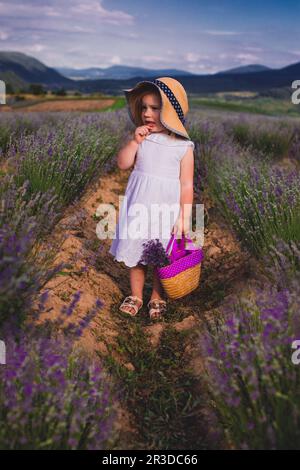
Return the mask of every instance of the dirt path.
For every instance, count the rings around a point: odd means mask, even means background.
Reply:
[[[177,369],[178,374],[173,375],[178,387],[185,378],[178,372],[183,363],[190,368],[193,385],[193,393],[197,395],[202,391],[201,377],[203,370],[203,363],[197,348],[197,331],[201,331],[203,319],[228,296],[236,290],[236,285],[242,286],[247,274],[249,256],[242,251],[239,244],[225,224],[218,222],[218,214],[205,193],[202,197],[208,215],[203,248],[205,257],[202,267],[201,281],[199,288],[185,298],[175,301],[169,301],[168,316],[166,322],[151,324],[145,308],[131,327],[130,320],[119,317],[118,306],[123,298],[130,293],[128,269],[121,264],[114,261],[108,251],[112,240],[98,240],[96,233],[97,220],[93,217],[100,202],[113,204],[118,208],[119,196],[124,194],[130,172],[117,170],[112,173],[104,175],[94,186],[89,188],[79,202],[67,208],[63,217],[51,235],[51,240],[61,240],[66,237],[55,260],[71,263],[67,275],[54,277],[44,288],[51,290],[47,304],[48,312],[43,318],[57,318],[62,307],[70,302],[74,293],[81,290],[82,295],[73,315],[78,321],[94,304],[97,297],[104,301],[104,306],[85,333],[81,341],[85,349],[93,355],[103,358],[107,357],[129,374],[138,369],[141,356],[157,351],[156,360],[165,360],[166,346],[181,357]],[[118,423],[120,434],[119,448],[128,449],[135,443],[139,442],[140,447],[151,444],[145,442],[146,436],[141,439],[141,429],[134,411],[138,406],[143,406],[140,400],[145,400],[143,387],[137,382],[138,389],[135,399],[129,396],[130,409],[120,405]],[[193,413],[193,424],[184,416],[185,428],[183,438],[193,448],[209,445],[211,431],[209,421],[205,416],[206,411],[203,401]],[[151,269],[146,276],[144,306],[150,297],[152,276]],[[128,344],[132,339],[132,335],[139,336],[141,340],[136,342],[131,350]],[[119,343],[122,338],[129,342],[121,348]],[[147,362],[140,367],[147,368]],[[199,428],[202,434],[199,442]],[[170,333],[175,334],[170,341]],[[153,373],[149,370],[148,377]]]

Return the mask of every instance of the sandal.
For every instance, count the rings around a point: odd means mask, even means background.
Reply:
[[[142,308],[143,304],[143,301],[136,296],[131,296],[131,295],[126,297],[121,305],[120,304],[119,310],[120,312],[125,313],[133,317],[137,315],[138,311]],[[134,309],[134,313],[133,311],[129,309]],[[138,304],[138,300],[140,304],[139,306]]]
[[[161,299],[153,299],[148,302],[147,306],[149,310],[149,315],[151,320],[160,320],[163,316],[163,315],[166,311],[167,302],[165,300]]]

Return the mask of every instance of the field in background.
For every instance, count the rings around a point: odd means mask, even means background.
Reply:
[[[205,110],[215,110],[219,112],[244,112],[254,114],[260,114],[272,116],[281,116],[300,117],[300,106],[292,103],[290,96],[264,96],[254,92],[220,92],[215,94],[203,95],[189,95],[189,101],[190,109]],[[29,95],[31,94],[7,95],[7,105],[0,106],[0,111],[54,111],[81,111],[86,112],[110,111],[126,107],[126,100],[124,96],[103,95],[100,93],[90,94],[86,94],[79,96],[75,94],[68,94],[64,96],[47,95],[43,96]]]
[[[261,114],[273,116],[278,115],[296,117],[300,117],[300,106],[293,104],[290,97],[284,97],[262,96],[257,93],[247,92],[232,92],[230,93],[218,93],[208,96],[198,96],[194,95],[189,98],[190,107],[197,108],[209,108],[218,110],[242,112]]]
[[[94,112],[103,111],[110,111],[124,106],[123,101],[120,106],[119,97],[97,96],[90,95],[78,96],[74,95],[62,96],[55,96],[47,95],[43,97],[29,94],[23,94],[21,95],[8,95],[6,100],[7,104],[0,107],[0,111],[13,111],[32,112],[41,111],[46,112],[51,111],[55,112],[60,111],[72,112],[73,111]]]

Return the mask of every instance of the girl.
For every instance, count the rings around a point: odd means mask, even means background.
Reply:
[[[130,269],[131,294],[125,298],[119,310],[135,317],[143,305],[143,289],[148,265],[140,260],[143,250],[143,243],[150,239],[158,238],[165,249],[172,234],[178,238],[188,233],[193,200],[194,144],[190,139],[184,126],[185,121],[184,117],[188,111],[188,102],[186,93],[182,85],[175,78],[163,77],[158,79],[140,82],[132,89],[124,90],[128,105],[129,115],[136,128],[131,140],[120,150],[117,156],[118,168],[126,170],[135,164],[128,181],[124,199],[127,207],[122,203],[114,238],[109,252],[118,262],[123,261]],[[166,311],[166,302],[162,286],[154,271],[153,288],[150,300],[147,305],[151,319],[160,319]],[[149,221],[149,214],[154,206],[173,208],[175,203],[175,224],[170,223],[169,217],[163,217],[164,228],[167,228],[168,237],[162,235],[159,226],[153,220]],[[134,228],[136,220],[131,213],[135,203],[148,211],[142,218],[142,237],[138,238],[136,229],[128,230],[131,223]],[[152,229],[158,229],[154,236]]]

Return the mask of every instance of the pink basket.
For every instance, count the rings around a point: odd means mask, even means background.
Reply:
[[[166,251],[171,264],[160,268],[156,267],[156,271],[166,292],[170,298],[178,298],[188,294],[198,286],[200,277],[200,266],[204,256],[202,249],[195,246],[192,240],[184,235],[181,239],[177,240],[173,234],[167,246]],[[169,256],[169,250],[171,246],[171,253]]]

